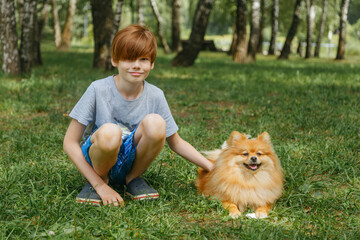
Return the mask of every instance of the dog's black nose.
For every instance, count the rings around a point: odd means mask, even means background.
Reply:
[[[254,156],[249,159],[253,162],[257,162],[257,157]]]

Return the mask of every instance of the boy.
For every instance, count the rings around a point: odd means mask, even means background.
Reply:
[[[172,150],[193,163],[209,171],[213,165],[192,146],[178,135],[178,128],[172,116],[164,95],[160,89],[146,82],[145,79],[153,68],[157,51],[156,37],[145,27],[137,25],[131,25],[117,32],[113,40],[112,47],[112,65],[117,68],[118,74],[92,83],[70,113],[72,120],[69,126],[64,139],[64,150],[75,165],[88,181],[77,197],[78,202],[88,201],[94,204],[115,205],[123,204],[123,200],[119,194],[109,186],[109,183],[126,184],[126,193],[134,199],[155,199],[160,195],[140,177],[160,152],[166,140]],[[84,135],[84,141],[80,144],[79,142]]]

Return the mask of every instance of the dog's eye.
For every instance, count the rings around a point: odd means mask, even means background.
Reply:
[[[243,153],[243,156],[248,156],[250,154],[246,153]]]
[[[259,152],[256,154],[259,156],[263,155]]]

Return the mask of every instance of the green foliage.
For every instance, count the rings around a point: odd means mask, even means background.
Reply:
[[[235,220],[229,218],[219,202],[199,195],[194,184],[196,176],[196,167],[175,154],[167,146],[145,174],[145,178],[160,192],[160,200],[153,202],[134,202],[125,197],[126,206],[122,208],[108,207],[92,207],[75,203],[75,198],[84,183],[84,179],[62,150],[62,142],[69,120],[67,115],[91,81],[112,74],[92,69],[92,48],[74,47],[69,53],[57,52],[48,45],[42,45],[45,66],[34,68],[31,75],[18,78],[0,75],[0,194],[0,239],[52,238],[57,239],[127,239],[131,238],[152,239],[359,239],[360,209],[360,167],[358,145],[360,138],[359,124],[360,68],[357,62],[337,62],[320,59],[307,61],[293,57],[291,61],[279,61],[271,57],[258,57],[256,64],[238,65],[226,54],[202,52],[192,68],[174,68],[169,64],[172,57],[159,54],[155,67],[147,80],[164,90],[176,121],[180,127],[179,134],[200,150],[218,148],[233,129],[256,136],[265,130],[269,132],[285,171],[285,186],[283,195],[265,220],[250,220],[245,217]]]

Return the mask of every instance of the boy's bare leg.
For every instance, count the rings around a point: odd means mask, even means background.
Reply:
[[[93,167],[96,173],[103,179],[106,184],[109,180],[108,177],[108,173],[111,168],[115,165],[120,147],[122,143],[122,133],[120,127],[115,124],[107,123],[101,126],[97,131],[95,131],[91,138],[92,145],[89,150],[89,154],[92,162]]]
[[[135,133],[134,140],[137,145],[136,151],[136,155],[131,171],[127,174],[126,179],[126,185],[135,178],[141,176],[161,151],[164,146],[166,137],[166,124],[164,119],[160,115],[156,114],[150,114],[146,115],[139,125]]]

